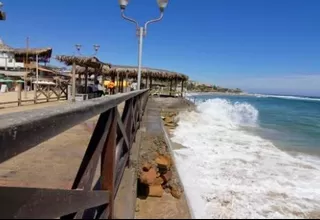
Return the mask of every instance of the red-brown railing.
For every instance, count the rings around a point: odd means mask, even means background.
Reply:
[[[0,116],[0,163],[9,159],[74,126],[96,115],[100,115],[79,169],[71,189],[49,189],[0,186],[0,218],[60,218],[64,219],[83,218],[113,218],[114,199],[120,184],[124,171],[130,160],[130,151],[136,136],[148,98],[148,89],[90,100],[79,103],[62,105],[57,107],[10,114]],[[99,161],[101,161],[100,176],[93,189],[92,186]],[[125,101],[124,109],[120,117],[117,106]]]

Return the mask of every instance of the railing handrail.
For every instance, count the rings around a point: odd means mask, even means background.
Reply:
[[[68,104],[34,110],[30,111],[11,113],[3,115],[0,115],[0,163],[1,163],[8,159],[34,147],[43,142],[73,127],[78,124],[117,106],[117,105],[149,90],[147,89],[105,97],[89,100],[77,103]],[[29,134],[34,132],[34,135]]]

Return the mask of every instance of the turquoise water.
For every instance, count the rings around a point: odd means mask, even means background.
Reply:
[[[265,95],[245,96],[223,95],[197,95],[197,100],[203,100],[220,98],[225,99],[233,103],[248,103],[258,110],[258,126],[244,128],[248,131],[271,141],[279,148],[293,153],[296,152],[308,153],[308,154],[320,156],[320,98],[297,97],[289,96],[269,96]]]

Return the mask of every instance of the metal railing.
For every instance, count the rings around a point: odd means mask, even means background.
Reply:
[[[114,95],[72,104],[67,104],[52,108],[47,108],[24,112],[12,113],[0,116],[0,163],[28,150],[80,123],[100,114],[95,128],[71,189],[49,189],[0,186],[0,198],[2,202],[0,208],[0,218],[60,218],[64,219],[83,218],[106,218],[113,219],[114,199],[120,184],[125,168],[129,166],[130,156],[130,151],[135,139],[136,133],[139,128],[142,117],[148,98],[149,90],[141,90],[128,93]],[[97,183],[93,182],[99,161],[101,163],[99,179]],[[125,101],[124,109],[120,117],[117,106]]]

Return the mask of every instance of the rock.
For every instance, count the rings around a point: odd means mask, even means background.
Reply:
[[[161,185],[152,185],[150,186],[149,187],[149,192],[148,196],[153,197],[162,197],[164,192],[164,190]]]
[[[171,193],[171,189],[168,187],[167,187],[164,189],[166,193],[170,194]]]
[[[161,155],[157,157],[155,161],[157,164],[159,168],[164,168],[168,170],[169,168],[170,170],[171,164],[171,158],[172,157],[168,156]]]
[[[140,206],[138,202],[136,203],[135,212],[140,212]]]
[[[155,169],[153,168],[150,169],[150,170],[146,172],[142,172],[140,175],[140,179],[141,183],[148,185],[152,185],[157,177],[157,173]]]
[[[154,185],[162,185],[164,183],[164,179],[163,178],[159,176],[159,177],[156,178],[153,184]]]
[[[149,171],[152,167],[152,164],[151,164],[147,162],[146,161],[143,165],[142,170],[145,172]]]
[[[164,121],[165,123],[169,123],[172,122],[171,118],[169,117],[165,117]]]
[[[171,194],[174,198],[179,199],[181,198],[182,194],[182,193],[179,189],[178,187],[174,186],[175,187],[171,187]]]
[[[169,182],[172,178],[173,172],[170,170],[169,170],[164,174],[162,176],[163,180],[165,183]]]

